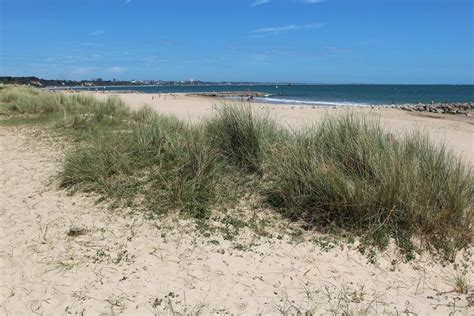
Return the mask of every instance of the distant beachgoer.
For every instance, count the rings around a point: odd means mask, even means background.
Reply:
[[[152,96],[152,100],[154,100],[154,96]]]

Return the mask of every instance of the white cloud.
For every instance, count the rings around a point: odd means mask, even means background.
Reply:
[[[311,4],[323,3],[327,1],[325,0],[303,0],[304,3]]]
[[[256,0],[250,5],[253,6],[259,6],[270,2],[272,0]]]
[[[295,25],[294,24],[290,25],[283,26],[277,27],[270,27],[253,30],[251,33],[258,34],[279,34],[279,33],[292,31],[306,29],[314,29],[321,28],[323,24],[316,23],[315,24]]]
[[[112,66],[114,67],[110,67],[106,69],[106,71],[112,73],[117,73],[115,74],[126,72],[127,70],[126,68],[118,66]]]
[[[270,27],[253,30],[252,33],[276,33],[286,31],[294,30],[298,28],[298,26],[296,25],[286,25],[288,26],[274,27]]]
[[[133,1],[131,0],[125,0],[125,2],[120,6],[125,6],[131,3]]]

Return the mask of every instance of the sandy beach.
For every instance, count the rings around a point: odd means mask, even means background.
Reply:
[[[253,315],[295,314],[305,312],[316,314],[377,315],[381,314],[446,315],[472,315],[473,293],[460,294],[455,291],[455,279],[463,271],[468,282],[473,283],[471,249],[459,253],[454,263],[441,264],[428,255],[419,256],[409,263],[404,262],[394,246],[377,255],[374,261],[359,252],[356,244],[344,244],[318,233],[298,230],[298,223],[291,223],[275,214],[242,206],[230,212],[244,220],[257,218],[265,233],[257,234],[247,226],[235,234],[235,239],[228,239],[221,233],[201,234],[194,221],[171,216],[158,220],[151,220],[130,209],[110,210],[106,202],[97,203],[97,195],[81,193],[73,195],[58,189],[56,177],[68,143],[38,128],[1,126],[0,131],[0,202],[0,262],[2,274],[0,286],[0,315],[159,315],[220,314]],[[372,115],[381,120],[384,128],[397,133],[417,131],[427,132],[434,141],[444,143],[464,160],[472,163],[473,151],[472,143],[474,132],[471,118],[415,116],[398,110],[364,108],[353,111]],[[171,114],[195,122],[213,115],[216,100],[198,97],[154,95],[124,94],[119,96],[133,109],[146,104],[161,113]],[[341,108],[309,108],[262,104],[251,104],[257,111],[268,111],[284,124],[299,128],[318,122],[326,115],[341,115],[347,111]],[[212,218],[209,225],[223,226],[224,220]]]
[[[473,2],[465,0],[371,1],[310,0],[170,1],[120,0],[108,1],[0,0],[0,316],[82,316],[313,315],[474,316],[474,123]]]
[[[319,123],[327,116],[339,116],[351,112],[380,121],[381,126],[389,132],[397,134],[406,134],[418,132],[429,135],[430,139],[438,144],[444,144],[447,148],[455,153],[468,164],[474,164],[474,116],[468,116],[426,113],[413,113],[391,108],[351,107],[315,107],[300,105],[291,105],[260,103],[250,102],[251,106],[257,111],[265,114],[269,114],[285,126],[292,128],[307,128]],[[215,98],[175,94],[107,93],[91,93],[100,99],[114,94],[126,102],[133,110],[146,105],[160,113],[174,115],[182,119],[194,122],[207,118],[215,114],[215,107],[224,103],[232,103],[235,101]]]

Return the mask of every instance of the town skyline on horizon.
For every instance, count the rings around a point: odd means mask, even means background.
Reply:
[[[158,79],[142,79],[144,80],[132,79],[100,78],[80,79],[75,80],[73,79],[51,78],[40,78],[36,76],[0,76],[0,83],[6,83],[18,81],[54,81],[68,83],[68,82],[83,83],[121,83],[137,85],[176,85],[180,84],[187,85],[271,85],[275,84],[286,85],[363,85],[389,85],[397,86],[410,85],[414,86],[418,85],[423,86],[437,85],[441,86],[445,85],[474,86],[474,83],[465,83],[461,84],[453,83],[419,83],[415,84],[395,83],[373,83],[353,82],[337,83],[315,82],[302,82],[280,81],[230,81],[226,80],[220,81],[211,81],[195,79],[174,80]]]

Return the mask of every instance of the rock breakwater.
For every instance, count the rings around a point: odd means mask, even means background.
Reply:
[[[189,95],[194,96],[217,97],[247,97],[264,97],[268,95],[266,94],[261,92],[251,91],[225,91],[221,92],[199,92],[188,94]]]
[[[405,104],[398,106],[399,109],[412,112],[427,112],[443,114],[453,114],[471,116],[474,111],[474,103],[469,102],[467,103],[443,103],[421,104]]]

